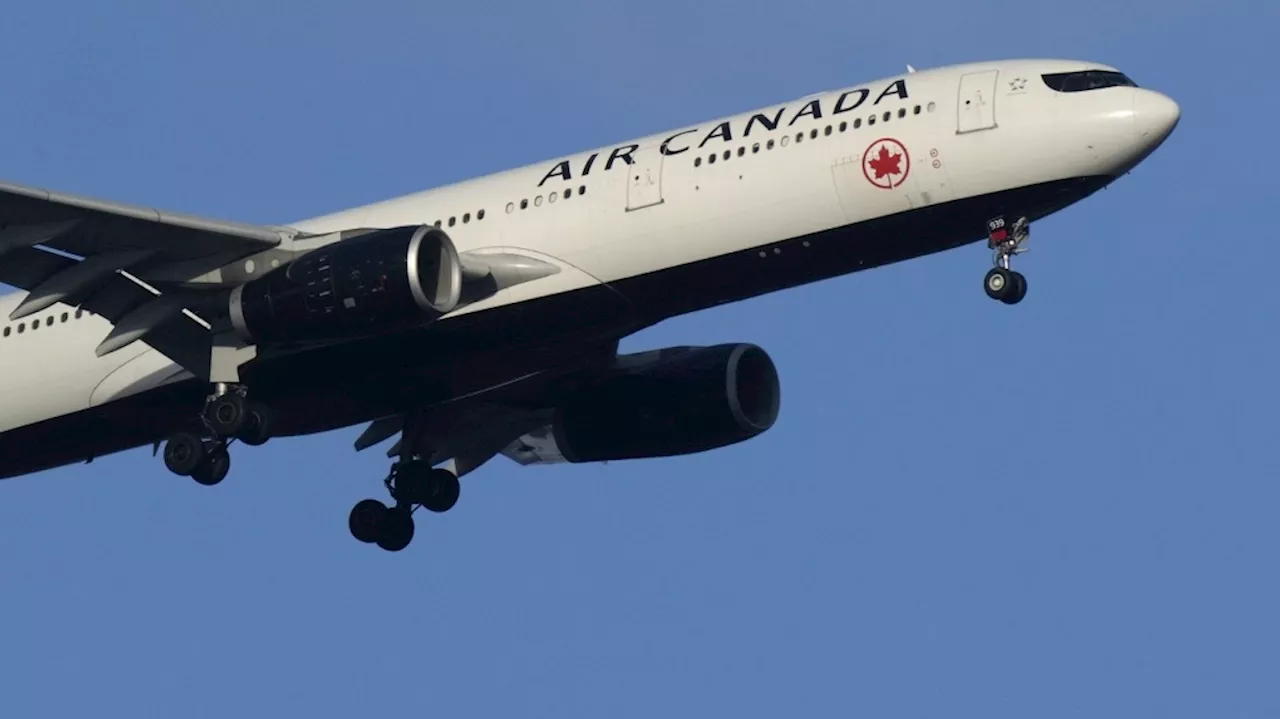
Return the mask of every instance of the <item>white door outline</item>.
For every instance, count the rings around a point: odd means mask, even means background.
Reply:
[[[995,101],[998,70],[990,70],[981,72],[969,73],[961,77],[957,102],[957,134],[961,134],[996,128]]]
[[[657,146],[637,151],[634,156],[634,162],[627,166],[628,176],[626,211],[633,211],[664,203],[662,192],[662,175],[664,155]]]

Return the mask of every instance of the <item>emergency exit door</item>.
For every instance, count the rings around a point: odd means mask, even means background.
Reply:
[[[663,203],[662,186],[662,174],[664,155],[657,146],[636,151],[633,163],[627,166],[628,174],[627,197],[627,211],[633,211]]]
[[[995,105],[996,87],[999,70],[982,71],[961,76],[958,101],[957,133],[960,134],[996,128]]]

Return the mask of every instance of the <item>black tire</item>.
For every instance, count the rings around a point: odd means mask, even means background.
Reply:
[[[358,541],[368,544],[376,542],[381,535],[385,516],[390,510],[380,501],[373,499],[366,499],[357,503],[353,508],[349,516],[349,529],[351,533]]]
[[[204,415],[212,431],[220,437],[234,437],[243,429],[248,419],[248,412],[247,403],[243,397],[235,393],[228,393],[212,400],[206,408]]]
[[[1025,276],[1017,272],[1012,272],[1014,283],[1013,281],[1012,291],[1005,297],[1000,299],[1006,304],[1013,305],[1019,303],[1026,296],[1027,288],[1027,282]]]
[[[203,440],[194,434],[187,432],[179,432],[168,439],[164,451],[164,462],[169,471],[180,476],[190,476],[205,459],[206,449]]]
[[[442,469],[434,469],[430,476],[430,483],[432,491],[421,503],[423,507],[432,512],[439,513],[448,512],[457,502],[460,495],[460,483],[458,477],[448,470]]]
[[[265,406],[255,403],[249,403],[247,407],[247,415],[243,426],[237,434],[237,439],[250,446],[260,446],[266,443],[270,438],[270,416],[269,411]]]
[[[204,459],[191,474],[192,478],[198,483],[205,486],[214,486],[221,482],[228,474],[230,467],[230,456],[225,447],[216,447],[208,451]]]
[[[415,530],[414,521],[408,509],[398,507],[392,509],[388,509],[383,516],[383,521],[376,542],[379,547],[386,551],[393,552],[401,551],[411,543]]]
[[[989,298],[1002,301],[1011,296],[1016,288],[1015,273],[1002,267],[997,267],[990,270],[984,278],[984,290]]]
[[[394,486],[396,499],[410,505],[422,504],[434,494],[433,470],[427,462],[419,460],[411,460],[400,463],[397,468]]]

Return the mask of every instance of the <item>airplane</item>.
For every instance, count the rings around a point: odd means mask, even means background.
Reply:
[[[367,424],[354,447],[361,451],[395,438],[384,486],[389,500],[363,499],[348,516],[354,538],[394,553],[411,544],[416,509],[445,513],[460,499],[460,479],[500,454],[520,464],[582,463],[672,456],[712,450],[759,436],[774,424],[780,409],[780,380],[768,352],[749,342],[618,354],[619,340],[671,317],[987,240],[993,259],[982,286],[991,299],[1013,306],[1025,297],[1028,282],[1012,263],[1026,248],[1030,223],[1079,202],[1129,172],[1167,139],[1180,119],[1179,105],[1106,64],[1030,58],[917,70],[474,179],[290,224],[265,226],[205,218],[0,183],[0,282],[22,290],[0,299],[0,479],[150,446],[172,473],[214,486],[230,471],[229,447]]]

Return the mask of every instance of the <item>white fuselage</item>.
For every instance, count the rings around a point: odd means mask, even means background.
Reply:
[[[292,224],[305,233],[320,234],[350,229],[439,223],[461,252],[510,249],[557,264],[558,274],[508,288],[440,321],[597,285],[609,284],[724,255],[759,249],[761,273],[769,272],[772,243],[1014,189],[1075,178],[1119,176],[1137,164],[1167,136],[1177,119],[1177,106],[1156,92],[1132,87],[1112,87],[1086,92],[1057,92],[1041,81],[1042,74],[1106,67],[1082,62],[1027,60],[926,70],[831,92]],[[111,328],[107,321],[59,304],[35,317],[0,324],[7,332],[0,340],[0,432],[70,414],[191,376],[142,342],[99,359],[93,350]],[[7,318],[23,295],[0,297],[0,318]],[[673,285],[668,292],[679,294],[689,288]],[[303,239],[293,249],[308,249]]]

